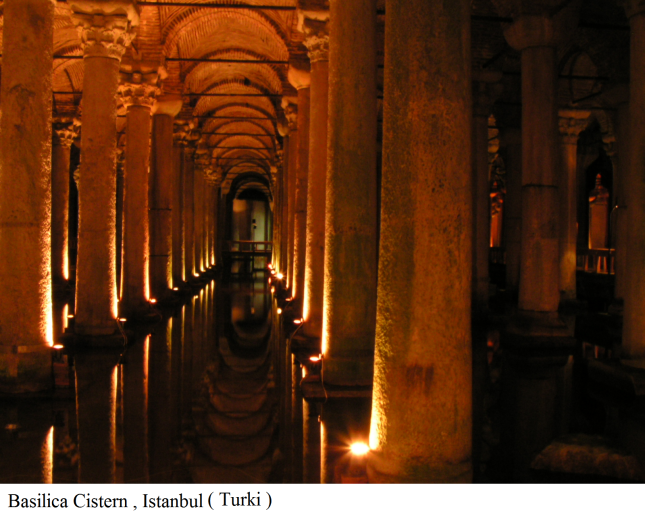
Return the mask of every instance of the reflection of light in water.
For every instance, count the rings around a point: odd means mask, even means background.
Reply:
[[[48,484],[53,483],[53,457],[54,449],[53,445],[54,431],[54,426],[51,426],[46,436],[41,449],[42,478],[42,482]]]

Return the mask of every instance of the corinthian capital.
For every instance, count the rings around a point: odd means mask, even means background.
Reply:
[[[579,135],[588,126],[588,119],[591,115],[591,111],[565,110],[559,110],[559,128],[560,134],[564,143],[573,144],[577,143]]]
[[[73,144],[74,140],[78,138],[80,130],[80,125],[79,121],[72,118],[56,118],[53,122],[54,143],[63,147],[69,148]]]
[[[316,20],[304,18],[301,29],[305,36],[304,43],[308,50],[308,55],[311,63],[322,61],[328,61],[329,57],[329,33],[327,21]]]
[[[84,50],[85,56],[95,56],[121,59],[127,47],[134,37],[134,28],[139,24],[139,16],[136,4],[133,0],[111,0],[107,1],[93,0],[73,0],[69,2],[72,10],[72,17],[78,29]]]

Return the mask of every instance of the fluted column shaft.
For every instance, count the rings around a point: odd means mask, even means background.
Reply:
[[[51,0],[10,0],[4,3],[3,61],[0,97],[1,116],[0,163],[0,276],[0,386],[0,391],[33,391],[47,389],[51,384],[51,356],[47,347],[53,343],[51,295],[51,206],[52,66],[54,19],[54,6]]]
[[[320,339],[322,334],[324,283],[325,227],[326,194],[328,103],[329,95],[328,36],[315,31],[307,40],[311,65],[310,108],[310,126],[306,241],[303,312],[304,323],[303,333],[308,336]]]
[[[379,254],[378,299],[374,381],[368,474],[370,482],[463,482],[471,479],[471,289],[472,267],[472,184],[471,159],[472,105],[469,96],[462,93],[471,89],[470,32],[470,2],[464,0],[449,2],[428,2],[424,0],[387,0],[388,26],[385,44],[385,79],[381,241]]]
[[[74,9],[80,9],[75,15],[76,22],[83,27],[82,38],[84,45],[84,70],[81,148],[82,155],[79,186],[79,228],[77,270],[75,332],[82,334],[97,335],[114,333],[117,329],[114,320],[117,314],[116,271],[116,226],[116,98],[119,81],[119,62],[132,37],[132,25],[139,20],[132,4],[126,14],[105,16],[95,13],[94,3],[81,0],[74,3]]]
[[[325,382],[344,385],[368,385],[372,382],[376,297],[377,251],[376,146],[377,142],[376,61],[376,2],[372,0],[361,0],[354,2],[332,0],[330,6],[328,165],[326,184],[326,215],[323,335],[322,349],[324,354],[323,371]]]

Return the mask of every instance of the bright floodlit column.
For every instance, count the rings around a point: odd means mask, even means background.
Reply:
[[[468,482],[471,478],[471,300],[472,244],[471,127],[472,119],[471,92],[470,28],[470,1],[430,2],[423,0],[387,0],[388,26],[385,44],[385,76],[382,211],[374,381],[368,474],[370,482]]]
[[[50,218],[51,212],[52,60],[53,51],[54,5],[51,0],[9,0],[4,3],[3,60],[0,99],[1,116],[0,167],[0,325],[0,392],[19,392],[45,390],[51,386],[51,354],[49,346],[53,344],[52,323]]]
[[[150,173],[150,251],[150,296],[158,300],[167,294],[172,284],[172,265],[174,256],[172,252],[173,236],[173,215],[177,209],[174,205],[176,185],[174,179],[176,173],[174,169],[176,165],[174,158],[175,150],[173,146],[173,128],[174,118],[179,112],[182,106],[182,99],[177,96],[165,95],[157,98],[153,108],[152,151]]]
[[[80,334],[97,335],[114,333],[117,329],[114,321],[117,314],[116,257],[116,98],[119,81],[120,60],[134,35],[132,28],[140,21],[135,3],[121,2],[117,10],[107,3],[103,12],[97,11],[96,2],[88,0],[77,0],[72,5],[74,21],[82,28],[81,37],[84,49],[84,70],[80,181],[79,188],[79,229],[77,266],[75,331]]]
[[[359,0],[355,2],[332,0],[330,6],[328,161],[326,188],[324,295],[322,347],[324,356],[323,375],[325,383],[341,385],[368,385],[372,383],[376,296],[377,256],[377,216],[376,212],[377,152],[376,29],[376,0]]]
[[[139,71],[128,75],[127,80],[132,80],[119,88],[123,101],[127,108],[126,121],[126,149],[124,187],[123,266],[122,290],[119,308],[120,315],[131,317],[148,311],[149,287],[148,266],[149,252],[148,173],[150,157],[151,111],[157,89],[155,85],[144,82],[146,78]],[[156,73],[152,80],[156,81]]]
[[[290,102],[286,102],[285,113],[288,123],[289,130],[288,163],[287,198],[287,257],[287,283],[293,295],[294,245],[294,231],[296,188],[297,163],[299,139],[297,121],[298,105]]]
[[[328,75],[329,36],[326,22],[307,20],[305,24],[305,44],[308,48],[311,65],[310,106],[310,128],[307,207],[306,248],[303,317],[305,321],[303,329],[303,334],[320,340],[322,333],[324,282],[325,228],[327,157],[328,93],[329,88]]]
[[[183,143],[180,137],[182,135],[175,133],[174,138],[173,153],[172,204],[173,208],[172,215],[172,288],[179,288],[183,281],[183,272],[184,268],[183,257],[184,242],[183,237],[183,180],[184,170]]]
[[[183,211],[184,235],[184,281],[188,282],[194,277],[195,267],[194,236],[194,176],[195,178],[194,163],[195,147],[188,143],[184,149],[184,161],[183,190],[184,194]]]
[[[298,110],[297,123],[298,129],[297,134],[298,142],[295,172],[294,234],[292,298],[293,297],[296,303],[297,311],[301,311],[304,288],[306,245],[307,199],[307,191],[309,152],[310,90],[310,73],[306,70],[302,62],[289,66],[289,81],[298,91]]]

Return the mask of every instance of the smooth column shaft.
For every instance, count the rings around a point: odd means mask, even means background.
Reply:
[[[52,218],[51,239],[52,281],[54,285],[64,285],[69,278],[68,249],[69,241],[68,237],[69,215],[70,160],[71,141],[67,143],[54,143],[52,150]]]
[[[326,186],[326,222],[324,284],[323,351],[325,357],[323,368],[325,382],[333,384],[370,384],[372,380],[376,297],[377,252],[377,190],[376,147],[377,140],[376,61],[376,2],[372,0],[349,2],[333,0],[330,5],[328,162]]]
[[[304,292],[305,259],[306,251],[307,196],[308,180],[309,146],[310,99],[310,87],[298,89],[298,146],[295,185],[294,236],[294,268],[293,275],[294,281],[292,295],[297,300],[298,306],[302,307],[302,300]]]
[[[385,79],[381,241],[379,257],[378,298],[374,382],[368,472],[370,482],[462,482],[471,480],[472,403],[471,312],[472,244],[472,171],[471,165],[472,105],[470,96],[463,93],[471,90],[470,31],[470,1],[430,2],[423,0],[390,0],[386,2],[389,26],[385,42]]]
[[[183,210],[184,232],[184,281],[190,281],[193,277],[195,269],[194,236],[194,164],[192,152],[184,152],[184,168],[183,187],[184,197]]]
[[[172,285],[177,288],[183,283],[184,257],[183,210],[183,204],[184,200],[183,193],[183,150],[181,146],[174,146],[173,151],[173,172],[172,203],[173,208],[172,213]]]

